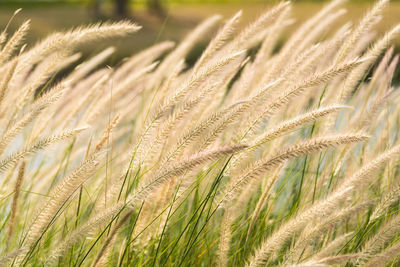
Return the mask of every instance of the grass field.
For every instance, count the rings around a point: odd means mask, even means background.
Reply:
[[[23,267],[83,267],[184,267],[188,266],[247,267],[277,266],[286,267],[392,267],[400,265],[400,89],[393,81],[398,74],[400,55],[393,47],[400,37],[400,24],[391,17],[378,24],[380,18],[395,10],[386,0],[379,0],[370,8],[345,16],[342,7],[345,1],[333,0],[318,10],[315,4],[294,5],[287,1],[270,7],[252,6],[237,12],[238,6],[171,6],[171,14],[162,22],[137,9],[137,24],[129,20],[92,24],[46,35],[51,31],[93,22],[84,11],[73,6],[29,8],[12,23],[15,32],[5,27],[0,37],[0,266]],[[29,15],[35,23],[31,34],[29,20],[19,25]],[[209,14],[219,10],[225,17]]]

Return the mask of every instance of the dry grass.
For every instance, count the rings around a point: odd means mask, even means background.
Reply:
[[[171,42],[162,42],[132,56],[113,68],[103,65],[116,50],[112,47],[77,65],[80,47],[135,33],[140,27],[128,21],[92,25],[54,34],[28,49],[23,43],[30,22],[25,23],[12,35],[7,29],[1,34],[0,117],[0,215],[0,266],[191,266],[382,266],[398,264],[399,200],[398,166],[400,125],[399,90],[391,83],[399,58],[390,47],[400,33],[399,24],[381,36],[370,35],[389,3],[381,0],[354,26],[343,22],[342,0],[334,0],[292,32],[282,48],[277,49],[278,41],[292,23],[290,2],[279,3],[242,30],[238,30],[241,11],[222,24],[220,16],[213,16],[203,22],[176,46]],[[220,26],[217,32],[194,66],[186,65],[185,59],[195,45]],[[327,38],[325,28],[338,29]]]

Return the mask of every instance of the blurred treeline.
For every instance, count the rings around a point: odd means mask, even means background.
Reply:
[[[254,2],[259,3],[274,3],[279,1],[277,0],[159,0],[162,4],[179,3],[250,3]],[[88,3],[94,0],[1,0],[0,4],[9,3],[7,4],[18,3],[44,3],[42,4],[49,3]],[[292,2],[329,2],[326,0],[292,0]],[[148,0],[128,0],[129,3],[147,4]],[[349,2],[375,2],[372,0],[349,0]],[[97,0],[103,3],[111,2],[115,2],[115,0]],[[391,1],[397,1],[393,0]]]
[[[239,4],[248,5],[260,3],[267,4],[271,4],[281,1],[279,0],[0,0],[0,5],[15,5],[29,7],[48,5],[59,5],[72,4],[85,5],[90,12],[96,17],[100,18],[106,14],[102,10],[104,9],[113,10],[112,14],[116,17],[128,17],[133,8],[139,6],[145,6],[150,13],[163,18],[167,15],[167,7],[176,4],[184,5],[199,4]],[[311,2],[318,3],[328,2],[328,0],[292,0],[292,2],[297,3]],[[349,3],[364,3],[373,2],[373,0],[349,0]],[[400,1],[400,0],[391,0],[394,1]]]
[[[244,11],[239,27],[243,27],[252,21],[263,11],[267,9],[280,0],[0,0],[0,27],[6,25],[14,11],[18,8],[23,9],[9,26],[10,32],[16,30],[20,24],[29,19],[32,21],[29,33],[26,39],[29,46],[53,32],[66,30],[75,27],[107,20],[118,20],[122,18],[131,19],[143,27],[139,32],[122,39],[117,38],[91,46],[87,45],[78,49],[82,54],[82,60],[94,55],[109,46],[113,46],[117,48],[116,52],[107,64],[111,66],[122,58],[129,56],[158,42],[166,40],[173,41],[177,43],[201,21],[214,14],[220,14],[224,18],[228,18],[234,15],[240,8]],[[330,0],[292,0],[295,4],[292,11],[292,15],[296,23],[288,27],[286,32],[278,43],[283,43],[288,35],[311,15],[317,13]],[[382,20],[371,34],[381,35],[400,22],[400,0],[391,0],[390,7],[385,10]],[[372,5],[375,0],[349,0],[345,7],[347,11],[343,16],[341,21],[352,21],[356,23]],[[205,36],[203,41],[196,46],[187,57],[187,65],[192,64],[201,53],[212,35]],[[326,29],[326,36],[333,33],[341,24],[339,22],[337,26]],[[400,53],[400,39],[395,42],[396,53]]]
[[[5,4],[9,5],[18,4],[22,4],[26,5],[33,4],[39,4],[43,5],[50,4],[82,4],[91,5],[94,3],[102,5],[103,4],[112,4],[123,3],[127,5],[134,5],[153,6],[154,4],[162,6],[166,6],[170,4],[209,4],[215,3],[213,4],[227,3],[225,4],[234,3],[248,4],[255,3],[275,3],[280,1],[278,0],[1,0],[0,5]],[[300,2],[319,2],[321,3],[328,2],[328,0],[292,0],[293,3]],[[347,2],[353,3],[357,3],[374,2],[374,0],[350,0]],[[400,0],[391,0],[391,2],[395,2]]]
[[[118,17],[123,17],[127,16],[132,8],[138,6],[145,6],[152,13],[161,17],[165,17],[167,8],[170,5],[179,4],[183,5],[198,4],[238,4],[249,5],[258,3],[269,4],[278,2],[281,0],[0,0],[0,5],[11,5],[26,6],[30,7],[48,5],[56,5],[75,4],[84,5],[88,7],[96,17],[101,17],[103,5],[104,7],[105,5],[108,11],[110,7],[114,10],[113,14]],[[326,2],[329,0],[291,0],[295,3],[302,3],[307,2],[322,3]],[[373,0],[349,0],[348,3],[364,3],[373,2]],[[400,1],[400,0],[391,0],[394,1]]]

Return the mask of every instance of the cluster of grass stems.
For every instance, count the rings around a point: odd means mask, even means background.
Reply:
[[[0,185],[0,266],[308,266],[393,266],[399,264],[400,200],[399,164],[400,144],[400,92],[391,84],[399,58],[390,44],[400,34],[400,24],[378,37],[373,30],[389,1],[379,0],[359,22],[342,24],[343,0],[333,0],[294,31],[279,48],[279,43],[288,26],[294,23],[289,2],[278,3],[242,30],[238,30],[241,11],[225,21],[215,15],[203,22],[178,44],[162,42],[133,55],[112,68],[103,64],[116,51],[112,46],[80,64],[79,47],[108,38],[119,38],[138,31],[140,27],[128,21],[98,24],[52,35],[32,47],[22,44],[31,22],[24,22],[15,33],[9,34],[6,26],[0,35]],[[193,66],[187,66],[185,58],[195,46],[209,36],[210,42]]]

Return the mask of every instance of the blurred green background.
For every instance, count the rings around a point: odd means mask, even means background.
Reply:
[[[93,23],[106,20],[131,19],[143,27],[139,32],[127,38],[103,42],[93,47],[82,48],[86,56],[96,53],[112,44],[118,48],[118,52],[112,60],[116,61],[122,57],[133,54],[142,49],[159,41],[166,40],[178,41],[202,20],[214,14],[220,14],[227,19],[239,10],[243,10],[242,26],[247,24],[278,1],[254,0],[82,0],[0,0],[0,25],[5,26],[15,10],[19,7],[23,9],[13,21],[9,28],[14,31],[24,20],[31,19],[31,30],[27,40],[30,45],[43,38],[48,34],[55,31],[63,31],[79,25]],[[298,25],[321,9],[329,1],[293,1],[292,17],[297,21],[287,30],[289,35]],[[375,27],[377,34],[381,34],[396,24],[400,23],[400,1],[392,1],[385,11],[383,20]],[[340,19],[341,25],[350,20],[355,24],[360,18],[372,5],[372,1],[353,0],[344,5],[348,12]],[[204,40],[190,55],[195,58],[208,40]],[[336,29],[326,29],[327,36]],[[396,40],[397,51],[400,46],[400,40]]]

